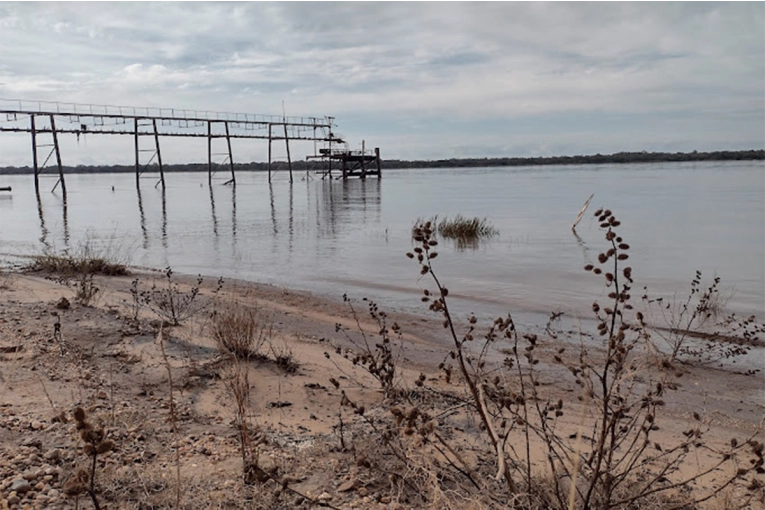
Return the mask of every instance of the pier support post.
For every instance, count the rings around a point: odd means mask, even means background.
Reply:
[[[328,152],[329,150],[328,159],[328,175],[331,181],[332,177],[332,139],[333,135],[330,129],[328,143]]]
[[[381,167],[380,150],[379,148],[375,148],[376,163],[377,171],[377,175],[378,179],[381,178]]]
[[[139,189],[140,187],[140,163],[139,140],[139,120],[137,117],[133,119],[134,123],[134,141],[135,163],[135,168],[136,188]]]
[[[231,178],[228,183],[236,184],[235,179],[234,165],[231,145],[231,141],[229,131],[229,125],[227,121],[225,123],[225,129],[228,151],[229,161],[231,173]]]
[[[62,164],[61,159],[60,150],[58,142],[58,138],[55,123],[55,116],[50,114],[51,131],[53,142],[57,163],[59,174],[59,181],[56,183],[60,182],[62,190],[64,197],[66,197],[66,187]]]
[[[160,146],[159,141],[159,136],[157,128],[156,119],[152,119],[152,123],[154,132],[156,152],[160,175],[160,180],[163,190],[165,187],[165,181],[164,177]]]
[[[366,172],[365,157],[366,159],[365,150],[365,142],[366,141],[362,140],[362,144],[361,163],[361,179],[366,179]]]
[[[207,137],[208,159],[208,185],[211,186],[212,182],[212,144],[211,121],[207,121]]]
[[[32,151],[33,161],[34,177],[35,191],[39,196],[39,176],[38,159],[37,150],[36,131],[35,116],[32,114],[30,117],[31,136],[32,142]]]
[[[272,125],[270,122],[268,125],[268,178],[269,184],[271,181],[271,172],[272,150]]]
[[[288,134],[286,122],[283,124],[284,130],[285,142],[286,148],[288,165],[290,178],[290,183],[293,183],[293,177],[291,161]]]

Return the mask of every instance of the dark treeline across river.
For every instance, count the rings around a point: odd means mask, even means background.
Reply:
[[[653,152],[623,152],[605,155],[598,154],[589,155],[540,157],[472,158],[458,158],[434,160],[382,160],[383,167],[389,169],[501,167],[557,165],[609,164],[709,161],[765,160],[765,150],[746,150],[744,151],[728,151],[677,153]],[[135,165],[94,165],[88,166],[63,166],[65,173],[130,173],[135,171]],[[167,172],[208,172],[208,165],[203,163],[191,163],[187,164],[165,164],[162,169]],[[260,162],[235,163],[234,167],[236,171],[268,171],[268,163]],[[27,165],[23,167],[0,167],[0,175],[29,174],[33,173],[33,169]],[[313,161],[293,161],[292,166],[293,170],[302,171],[322,168],[320,163]],[[272,171],[288,170],[288,163],[284,161],[271,163]],[[58,173],[56,167],[49,166],[42,169],[41,173],[46,174]]]

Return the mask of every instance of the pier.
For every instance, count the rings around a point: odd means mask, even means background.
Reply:
[[[207,141],[208,182],[212,184],[212,175],[221,170],[231,173],[225,184],[235,184],[234,157],[231,145],[231,139],[265,140],[268,144],[268,174],[271,181],[272,147],[274,142],[285,142],[290,183],[293,179],[290,142],[303,141],[314,142],[314,154],[307,159],[317,158],[329,166],[328,171],[322,170],[322,175],[332,177],[333,163],[344,179],[355,177],[365,178],[370,175],[380,176],[379,148],[368,155],[362,146],[362,151],[350,151],[345,142],[333,134],[334,116],[311,117],[204,111],[182,109],[101,105],[0,99],[0,132],[30,133],[35,189],[39,193],[39,178],[41,171],[54,157],[53,164],[58,168],[58,179],[52,190],[60,185],[65,196],[66,184],[59,141],[59,135],[73,135],[78,138],[87,135],[129,136],[133,138],[136,187],[140,188],[140,175],[151,167],[160,173],[156,186],[166,187],[160,139],[164,137],[203,138]]]

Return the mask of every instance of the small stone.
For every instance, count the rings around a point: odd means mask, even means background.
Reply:
[[[10,491],[19,494],[23,494],[31,490],[31,486],[27,480],[23,479],[17,479],[12,482],[10,487]]]
[[[42,444],[41,440],[37,438],[26,438],[21,444],[21,446],[28,447],[41,448]]]
[[[41,491],[44,489],[45,485],[43,482],[38,482],[34,487],[36,491]]]
[[[364,497],[368,496],[368,490],[364,487],[360,487],[357,491],[358,495],[362,497]]]
[[[54,489],[50,489],[47,494],[50,498],[55,498],[59,497],[60,494],[58,490]]]
[[[322,501],[328,501],[332,499],[332,495],[326,492],[322,492],[317,498],[317,500]]]
[[[32,420],[30,424],[30,428],[33,430],[40,430],[44,429],[44,424],[42,423],[38,420]]]
[[[355,487],[356,481],[355,479],[344,482],[337,488],[338,492],[346,492],[350,491]]]
[[[386,504],[390,503],[391,500],[390,497],[384,496],[382,496],[379,501],[380,501],[380,503]]]
[[[60,459],[60,457],[61,453],[59,449],[53,449],[51,450],[50,450],[44,454],[44,459],[48,461],[52,461],[54,462]]]
[[[19,503],[20,499],[16,494],[9,496],[6,501],[11,505],[14,505]]]

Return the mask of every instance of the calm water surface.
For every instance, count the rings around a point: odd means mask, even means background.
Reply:
[[[603,297],[602,279],[582,270],[606,245],[592,212],[600,206],[611,208],[622,223],[621,234],[632,247],[630,261],[637,287],[633,293],[638,298],[645,284],[654,296],[684,295],[697,268],[703,272],[706,282],[719,275],[731,310],[765,319],[765,165],[761,162],[700,163],[409,170],[385,170],[383,179],[329,181],[299,173],[291,186],[285,173],[276,174],[270,187],[265,174],[238,173],[236,187],[223,185],[223,176],[208,187],[206,173],[174,173],[166,175],[167,191],[155,188],[156,176],[143,176],[139,196],[132,174],[68,175],[66,208],[59,190],[51,194],[55,177],[43,177],[40,208],[34,192],[32,176],[0,176],[0,185],[13,187],[12,194],[0,193],[0,251],[4,254],[35,254],[47,246],[57,250],[76,249],[87,237],[112,246],[112,250],[127,256],[131,264],[155,268],[170,266],[177,272],[239,278],[337,296],[372,297],[388,309],[423,310],[418,294],[428,281],[420,280],[417,265],[404,256],[411,248],[411,227],[418,217],[465,215],[487,217],[501,234],[475,249],[459,250],[448,242],[442,242],[436,268],[461,310],[493,315],[510,311],[529,319],[555,309],[587,318],[590,301]],[[583,203],[592,192],[596,195],[575,236],[569,229]]]

